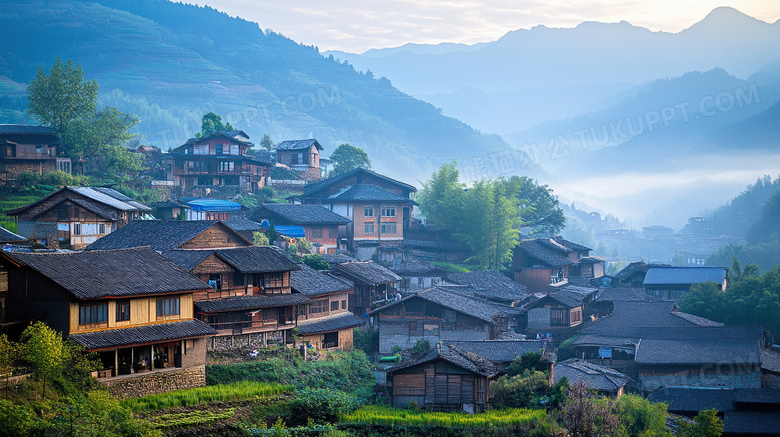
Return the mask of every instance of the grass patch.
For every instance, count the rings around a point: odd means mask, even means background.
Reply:
[[[164,428],[184,426],[191,426],[206,425],[218,420],[231,418],[235,412],[235,408],[217,413],[206,410],[181,413],[164,414],[156,417],[151,422],[153,428]]]
[[[339,419],[339,423],[356,423],[368,425],[415,426],[433,426],[467,428],[502,427],[511,427],[528,425],[548,420],[545,410],[511,409],[491,410],[478,414],[428,412],[417,410],[409,410],[376,406],[365,406],[351,413],[342,415]]]
[[[179,407],[186,407],[215,402],[225,402],[242,401],[294,391],[294,386],[269,383],[242,381],[226,385],[218,385],[182,390],[139,398],[122,400],[122,405],[129,408],[134,412],[146,411]]]

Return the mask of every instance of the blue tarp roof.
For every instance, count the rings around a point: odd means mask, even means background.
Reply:
[[[305,231],[303,227],[295,225],[289,226],[275,226],[273,230],[278,233],[289,238],[305,238]],[[260,224],[267,229],[271,228],[268,220],[263,220]]]
[[[196,211],[241,211],[241,204],[234,202],[218,199],[197,199],[184,202]]]

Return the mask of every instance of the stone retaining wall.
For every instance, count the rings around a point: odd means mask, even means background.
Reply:
[[[206,385],[205,365],[191,367],[172,369],[151,372],[144,374],[137,374],[97,381],[108,388],[111,394],[119,398],[132,398],[168,392],[181,389],[202,387]]]

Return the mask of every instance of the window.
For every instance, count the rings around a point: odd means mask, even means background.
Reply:
[[[303,164],[303,153],[297,153],[296,165],[297,164]]]
[[[195,145],[193,148],[193,154],[196,155],[208,155],[209,149],[209,148],[208,144],[204,144],[202,145]]]
[[[180,314],[180,297],[174,297],[172,298],[158,298],[157,301],[157,312],[156,310],[157,317],[176,315]]]
[[[230,146],[230,154],[233,155],[239,155],[239,146],[234,144]]]
[[[314,227],[312,228],[311,229],[311,234],[310,238],[315,239],[322,239],[323,237],[323,228],[321,227]]]
[[[106,225],[101,223],[102,224],[98,224],[98,234],[104,235],[105,233],[106,235]]]
[[[223,144],[219,143],[221,144],[216,144],[216,154],[219,155],[223,154]]]
[[[217,274],[210,274],[209,276],[208,283],[210,286],[216,290],[221,290],[222,286],[221,281],[221,275]]]
[[[384,234],[395,234],[397,231],[397,226],[395,222],[392,222],[388,223],[381,223],[381,233]]]
[[[81,224],[79,223],[75,223],[74,225],[74,229],[73,234],[76,235],[81,235]]]
[[[338,311],[339,309],[339,301],[332,301],[330,304],[330,310],[333,311]]]
[[[347,300],[342,300],[341,303],[341,308],[342,310],[346,309],[347,305]]]
[[[364,207],[364,217],[373,217],[373,207]]]
[[[130,300],[119,300],[116,304],[116,321],[130,321]]]
[[[368,235],[372,235],[374,232],[374,223],[364,223],[364,234]]]
[[[309,308],[309,314],[317,314],[327,312],[328,304],[328,298],[313,301]]]
[[[395,217],[396,215],[396,208],[394,207],[383,207],[382,210],[382,216],[385,217]]]
[[[267,309],[262,309],[261,316],[263,321],[276,321],[278,317],[278,312],[277,308],[265,308]]]
[[[91,303],[89,304],[79,304],[79,324],[81,325],[103,323],[108,321],[108,303]]]
[[[43,153],[43,149],[42,145],[36,145],[35,148],[35,153],[37,154],[41,154]]]
[[[231,161],[232,162],[220,162],[219,165],[219,171],[234,171],[234,167],[235,163]]]
[[[332,226],[328,228],[328,237],[329,239],[333,239],[337,238],[338,235],[337,228]]]
[[[283,273],[278,272],[276,273],[268,273],[264,274],[264,288],[282,287],[284,286],[283,281]]]

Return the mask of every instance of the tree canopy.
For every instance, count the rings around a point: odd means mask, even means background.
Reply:
[[[199,136],[205,136],[215,131],[230,130],[234,129],[229,122],[227,123],[223,123],[221,116],[213,112],[209,112],[204,114],[202,118],[202,128]]]
[[[259,145],[265,149],[269,152],[273,151],[274,145],[274,144],[271,138],[268,134],[264,134],[259,144]]]
[[[370,169],[371,167],[370,159],[365,151],[358,147],[353,146],[347,143],[339,145],[330,156],[330,160],[333,168],[330,172],[331,176],[345,173],[356,168]]]
[[[97,101],[98,85],[95,80],[85,80],[80,64],[74,65],[70,59],[64,64],[58,56],[48,75],[44,72],[43,67],[39,65],[37,75],[27,88],[28,100],[28,107],[27,112],[44,124],[52,127],[58,134],[62,134],[70,122],[81,118],[90,119],[95,112]]]

